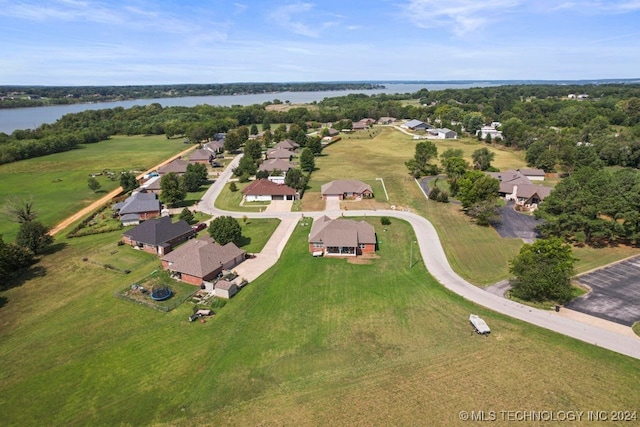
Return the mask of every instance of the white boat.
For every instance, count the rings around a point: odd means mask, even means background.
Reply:
[[[489,327],[485,321],[477,315],[471,314],[469,317],[469,321],[473,326],[478,334],[489,334],[491,331]]]

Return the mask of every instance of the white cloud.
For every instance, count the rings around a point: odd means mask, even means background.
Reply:
[[[270,14],[270,18],[274,20],[276,24],[297,34],[314,38],[319,37],[319,30],[317,27],[313,27],[299,20],[294,20],[294,17],[312,10],[314,6],[312,3],[296,3],[278,8],[272,13]]]
[[[418,27],[425,28],[446,27],[459,36],[467,34],[501,18],[506,13],[520,4],[520,0],[449,0],[444,2],[440,0],[411,0],[408,5],[401,5],[405,16]]]

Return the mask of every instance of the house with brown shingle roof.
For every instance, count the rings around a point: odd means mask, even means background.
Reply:
[[[265,171],[272,172],[278,170],[286,174],[287,171],[293,168],[292,163],[285,159],[268,159],[261,163],[257,170],[261,171]]]
[[[192,239],[172,252],[162,257],[162,265],[164,269],[169,271],[172,276],[182,281],[193,285],[200,286],[203,281],[210,281],[216,279],[223,270],[228,270],[233,268],[244,261],[246,255],[245,251],[239,248],[232,242],[222,245],[216,244],[209,236],[201,239]]]
[[[358,180],[335,180],[321,186],[321,192],[323,200],[338,198],[338,200],[350,199],[373,198],[373,193],[371,187],[367,184]]]
[[[293,155],[293,152],[289,150],[282,148],[274,148],[276,149],[272,149],[267,152],[267,158],[270,159],[283,159],[288,160],[290,161]]]
[[[539,204],[550,194],[552,189],[548,187],[533,184],[530,179],[518,170],[509,170],[504,172],[487,172],[488,175],[500,181],[499,186],[499,196],[505,198],[505,200],[514,200],[516,204],[532,210],[537,208]]]
[[[375,252],[377,240],[375,231],[372,225],[364,221],[359,221],[343,219],[330,219],[326,215],[314,220],[309,236],[309,251],[315,256],[319,256],[350,257]]]
[[[173,172],[177,174],[182,175],[186,172],[187,166],[190,163],[182,159],[176,159],[157,169],[159,175],[169,174],[167,173]]]
[[[192,237],[195,233],[189,224],[184,219],[173,224],[170,217],[166,216],[164,217],[148,219],[135,227],[123,233],[123,242],[137,249],[162,256],[169,253],[174,247]]]
[[[197,163],[208,164],[214,157],[213,153],[210,151],[206,149],[198,149],[193,152],[190,157],[189,160],[190,163]]]
[[[294,141],[290,139],[286,139],[284,140],[279,142],[272,147],[275,149],[283,149],[291,151],[294,151],[300,147],[300,145]]]
[[[283,184],[278,184],[268,179],[259,179],[252,182],[242,190],[245,200],[250,202],[255,201],[289,200],[296,200],[298,197],[296,190]]]

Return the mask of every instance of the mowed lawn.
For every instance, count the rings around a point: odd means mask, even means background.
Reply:
[[[0,204],[4,203],[5,199],[12,196],[27,199],[32,199],[40,221],[50,227],[99,198],[105,193],[119,187],[119,177],[113,180],[104,175],[95,177],[102,186],[101,191],[95,193],[88,188],[87,181],[91,174],[100,173],[105,169],[114,172],[137,170],[142,171],[152,167],[171,156],[187,148],[180,140],[169,140],[164,136],[115,136],[108,140],[93,144],[84,144],[75,150],[7,164],[0,166]],[[2,215],[0,219],[0,234],[8,241],[12,241],[16,234],[18,227]]]
[[[378,220],[371,219],[380,240],[378,257],[367,264],[352,264],[343,259],[320,259],[309,256],[306,240],[310,225],[297,227],[277,265],[248,286],[206,323],[189,323],[190,303],[166,314],[114,298],[112,294],[159,267],[157,257],[117,245],[118,233],[67,240],[67,245],[41,261],[46,274],[4,293],[0,316],[0,356],[4,363],[0,375],[0,409],[4,425],[418,425],[456,425],[460,410],[636,410],[639,399],[640,362],[484,310],[448,292],[431,278],[420,260],[408,269],[410,246],[405,245],[414,235],[408,224],[394,219],[384,232]],[[481,314],[494,331],[488,338],[473,333],[467,319],[470,313]],[[83,256],[133,270],[129,275],[106,270],[82,260]]]

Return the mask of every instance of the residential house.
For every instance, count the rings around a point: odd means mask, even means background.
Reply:
[[[372,225],[364,221],[360,221],[341,219],[330,219],[326,215],[314,220],[309,236],[309,251],[315,256],[343,256],[348,257],[371,253],[375,253],[377,241],[375,231]]]
[[[191,155],[189,159],[189,163],[196,163],[209,164],[212,159],[214,158],[214,154],[210,150],[204,149],[199,149],[194,151]]]
[[[283,184],[278,184],[268,179],[260,179],[252,182],[242,190],[245,200],[249,202],[256,201],[288,200],[296,200],[298,197],[296,190]]]
[[[221,275],[222,271],[231,269],[244,261],[247,253],[231,242],[224,245],[215,244],[211,237],[206,237],[201,239],[192,239],[172,252],[163,256],[161,260],[163,268],[171,273],[172,276],[186,283],[199,286],[205,281],[210,281],[214,280]]]
[[[491,126],[483,126],[482,128],[475,132],[477,137],[479,134],[479,137],[484,140],[487,139],[487,136],[490,136],[493,141],[497,138],[503,139],[502,131],[496,130],[495,127]]]
[[[221,139],[212,141],[204,145],[204,149],[205,149],[211,152],[215,155],[216,154],[223,153],[224,151],[224,138]]]
[[[214,295],[221,298],[229,299],[235,295],[239,290],[238,286],[235,283],[224,280],[220,280],[215,283],[214,291]]]
[[[323,200],[338,198],[337,200],[350,199],[373,198],[373,193],[371,187],[367,184],[358,180],[334,180],[321,186],[321,192]]]
[[[179,175],[183,175],[186,171],[187,166],[189,162],[182,159],[174,159],[174,160],[160,167],[157,171],[159,175],[167,174],[171,172],[175,173]]]
[[[543,181],[545,178],[545,171],[541,169],[529,168],[524,168],[519,170],[519,172],[530,180],[533,181]]]
[[[267,152],[267,159],[283,159],[288,160],[290,161],[293,155],[293,152],[287,149],[281,148],[274,148],[276,149],[272,149]]]
[[[370,126],[375,123],[376,123],[376,120],[372,118],[362,118],[364,119],[360,119],[359,122],[368,125],[366,126]]]
[[[355,131],[367,130],[369,129],[369,125],[365,123],[359,122],[352,122],[352,130]]]
[[[266,172],[281,171],[284,175],[289,170],[293,168],[292,164],[289,160],[283,159],[279,159],[269,159],[262,162],[258,168],[259,171],[268,171]]]
[[[117,216],[128,225],[132,225],[148,219],[160,216],[162,211],[162,205],[158,198],[157,194],[144,192],[136,192],[122,202],[115,203],[112,209]]]
[[[175,246],[194,236],[195,232],[187,222],[182,220],[172,224],[171,217],[166,216],[158,218],[153,218],[145,221],[130,230],[123,233],[123,242],[137,249],[162,256],[169,253]]]
[[[294,151],[300,147],[300,145],[294,141],[289,139],[285,139],[285,140],[279,142],[272,147],[272,149],[283,149],[291,151]]]
[[[538,205],[551,193],[551,188],[533,184],[530,179],[519,171],[513,170],[502,172],[487,172],[487,174],[500,181],[499,188],[499,196],[505,198],[505,200],[513,200],[516,204],[531,210],[537,209]]]
[[[389,125],[394,123],[398,120],[396,118],[392,117],[380,117],[377,122],[379,124],[385,125]]]

